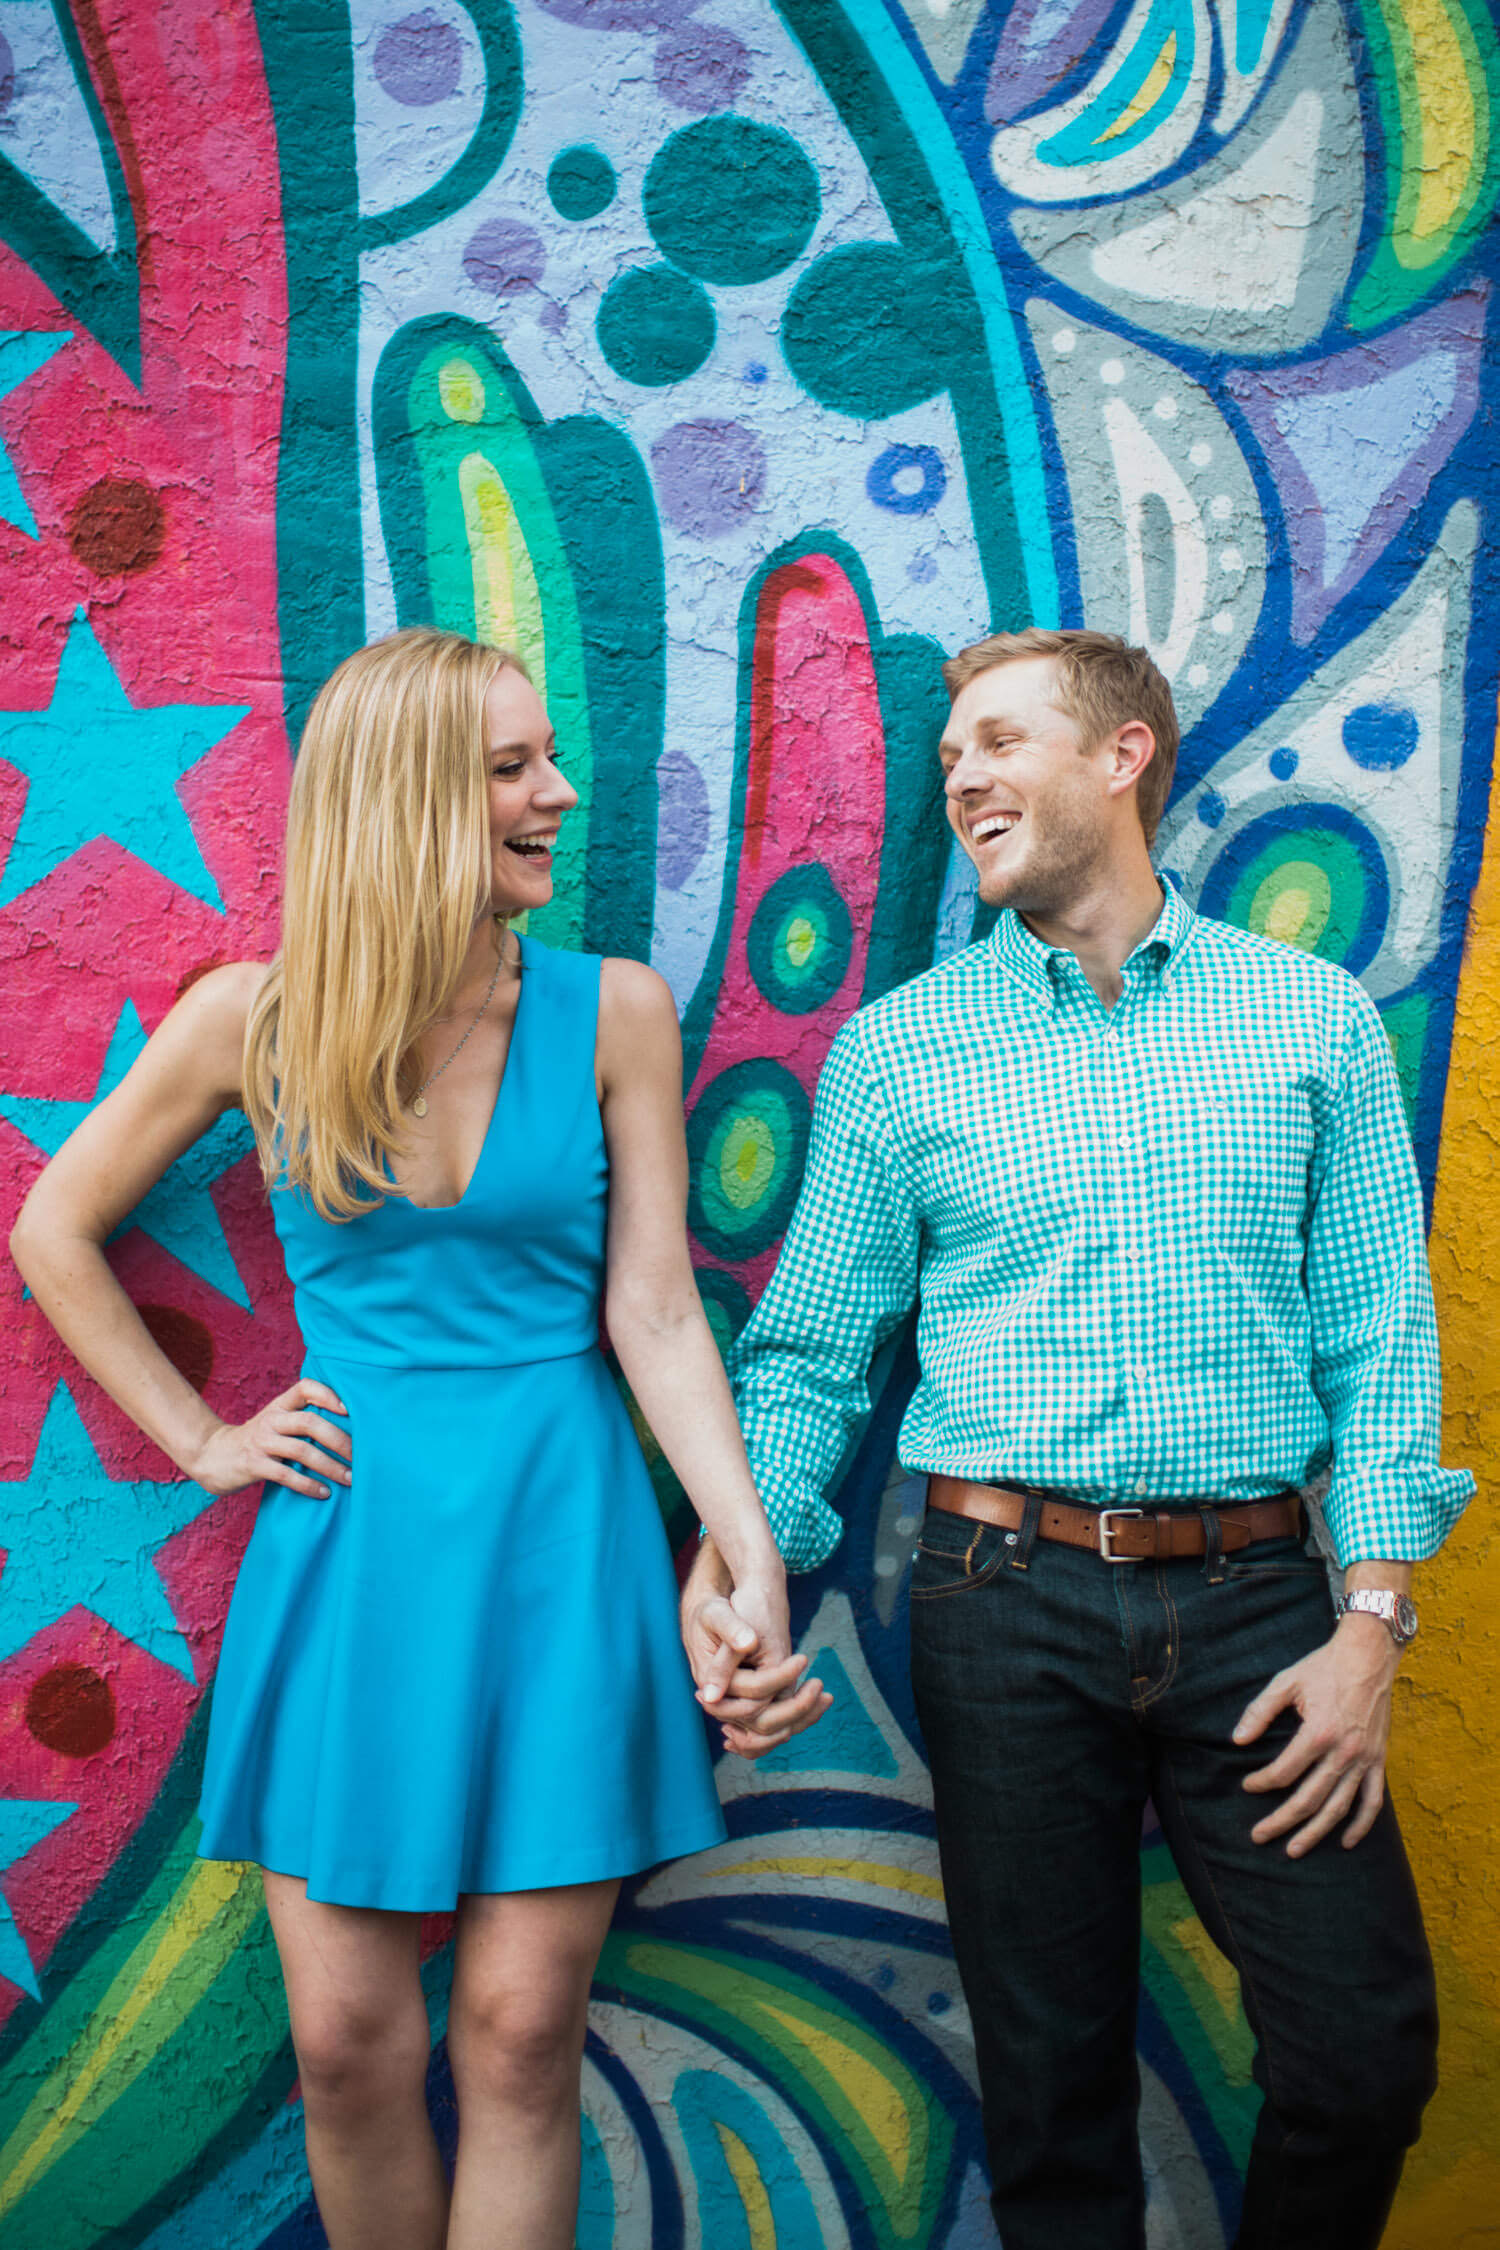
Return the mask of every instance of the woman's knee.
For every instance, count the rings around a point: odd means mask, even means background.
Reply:
[[[465,2092],[510,2108],[546,2113],[576,2103],[586,2022],[586,2000],[571,1991],[540,1992],[497,1985],[455,1997],[449,2023],[449,2049],[462,2100]]]
[[[430,2050],[425,2008],[326,2001],[293,2011],[293,2037],[304,2101],[309,2112],[331,2118],[349,2114],[361,2119],[422,2094]]]

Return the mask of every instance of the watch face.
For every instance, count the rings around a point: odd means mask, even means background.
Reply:
[[[1395,1605],[1395,1622],[1399,1633],[1403,1641],[1412,1639],[1416,1634],[1418,1627],[1417,1611],[1411,1599],[1404,1595],[1399,1595]]]

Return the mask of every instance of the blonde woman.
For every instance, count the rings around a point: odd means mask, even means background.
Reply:
[[[126,1079],[86,1120],[34,1187],[11,1243],[33,1292],[80,1360],[185,1473],[216,1494],[268,1480],[233,1600],[216,1684],[202,1802],[202,1855],[259,1862],[285,1975],[316,2195],[334,2250],[569,2250],[577,2195],[579,2074],[589,1982],[622,1876],[723,1837],[700,1715],[677,1639],[673,1575],[644,1463],[596,1342],[599,1306],[635,1394],[734,1576],[734,1609],[702,1603],[687,1620],[702,1702],[727,1718],[726,1741],[752,1755],[817,1717],[828,1700],[789,1653],[784,1582],[686,1256],[680,1048],[668,989],[640,964],[557,954],[504,925],[550,897],[553,847],[577,794],[559,770],[544,706],[514,656],[420,628],[358,651],[323,688],[309,719],[292,788],[282,953],[207,975],[173,1008]],[[308,1353],[300,1381],[241,1426],[221,1423],[155,1345],[101,1254],[113,1228],[220,1112],[242,1102],[255,1129]],[[418,1915],[458,1907],[448,2042],[463,2120],[452,2201],[424,2109],[428,2024],[418,1970]],[[733,1665],[750,1651],[782,1696],[765,1711],[734,1694]]]

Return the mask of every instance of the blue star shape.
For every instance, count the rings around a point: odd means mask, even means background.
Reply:
[[[4,906],[91,840],[105,835],[220,912],[223,904],[175,788],[183,774],[237,726],[251,707],[198,705],[133,706],[81,610],[68,633],[51,703],[42,711],[0,710],[0,758],[21,770],[29,783],[21,821],[0,881],[0,906]]]
[[[70,338],[72,332],[36,333],[0,331],[0,401],[7,397],[41,367]],[[36,539],[38,529],[2,440],[0,440],[0,518],[14,525]]]
[[[241,1111],[228,1111],[188,1149],[118,1227],[112,1239],[137,1226],[166,1251],[246,1309],[252,1304],[235,1264],[210,1192],[214,1181],[254,1147],[253,1134]],[[94,1095],[84,1101],[0,1095],[0,1114],[51,1157],[91,1109],[118,1084],[147,1043],[137,1010],[127,1001],[118,1020]]]
[[[0,1544],[8,1554],[0,1580],[0,1662],[22,1647],[36,1634],[81,1605],[189,1680],[195,1678],[190,1652],[177,1623],[154,1559],[158,1549],[212,1504],[212,1495],[195,1483],[114,1480],[105,1472],[66,1386],[59,1384],[48,1407],[29,1478],[0,1482]]]
[[[0,1799],[0,1873],[10,1869],[77,1809],[76,1803]],[[17,1985],[35,2000],[41,1997],[31,1958],[8,1902],[0,1895],[0,1977]]]

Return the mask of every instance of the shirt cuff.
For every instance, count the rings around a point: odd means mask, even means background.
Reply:
[[[1340,1567],[1375,1560],[1420,1562],[1432,1556],[1441,1546],[1477,1489],[1469,1471],[1435,1469],[1429,1471],[1376,1473],[1353,1470],[1335,1476],[1322,1507]]]
[[[846,1530],[843,1518],[825,1500],[811,1492],[781,1503],[762,1489],[762,1497],[772,1532],[789,1574],[808,1573],[827,1561],[840,1544]]]

